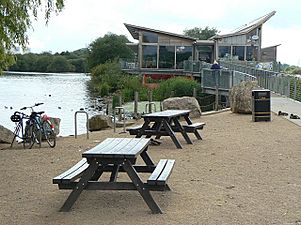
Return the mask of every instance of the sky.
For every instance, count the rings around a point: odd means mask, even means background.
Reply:
[[[183,1],[169,0],[112,0],[108,1],[90,0],[65,0],[65,7],[62,12],[57,15],[53,14],[47,26],[41,14],[37,20],[32,22],[33,28],[28,32],[29,40],[29,48],[31,52],[38,53],[49,51],[53,53],[65,51],[73,51],[82,48],[88,47],[90,43],[110,32],[119,35],[126,35],[130,41],[136,42],[132,37],[124,25],[126,23],[178,34],[183,34],[184,29],[191,29],[195,27],[205,28],[207,26],[219,30],[221,34],[229,33],[237,28],[275,10],[276,14],[267,21],[263,26],[263,42],[262,47],[266,47],[281,44],[278,48],[277,56],[277,60],[283,63],[294,65],[301,66],[301,47],[297,44],[301,36],[301,0],[218,0],[212,1],[206,0],[187,0]]]

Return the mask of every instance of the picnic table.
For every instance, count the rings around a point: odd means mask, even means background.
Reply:
[[[173,168],[175,161],[170,159],[161,159],[157,165],[152,160],[147,151],[150,143],[150,139],[144,138],[107,138],[107,139],[91,149],[82,154],[83,159],[71,168],[54,178],[53,179],[53,183],[58,185],[59,189],[71,189],[72,191],[62,207],[60,211],[69,211],[83,190],[137,190],[153,213],[162,213],[162,211],[151,195],[149,191],[161,191],[170,190],[167,181]],[[124,172],[128,174],[130,181],[119,181],[117,178],[119,172]],[[151,174],[146,183],[140,178],[139,173],[151,173]],[[109,181],[101,181],[103,172],[109,172],[111,173]],[[136,165],[137,156],[141,156],[145,164],[146,165]]]
[[[132,135],[136,135],[136,138],[141,138],[144,134],[148,139],[152,136],[156,136],[156,139],[160,139],[161,136],[170,136],[177,148],[183,148],[176,136],[174,132],[180,132],[184,138],[188,145],[193,143],[187,133],[194,133],[197,139],[203,139],[198,131],[199,129],[203,129],[204,123],[193,123],[189,117],[190,110],[163,110],[165,111],[156,112],[148,114],[142,115],[144,122],[142,126],[131,127],[126,129]],[[185,121],[183,125],[180,122],[180,118],[183,117]]]

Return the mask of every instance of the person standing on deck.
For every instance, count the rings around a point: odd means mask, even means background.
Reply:
[[[221,68],[217,61],[215,60],[211,67],[211,69],[221,69]]]

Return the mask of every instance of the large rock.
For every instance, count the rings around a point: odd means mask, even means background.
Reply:
[[[6,128],[1,125],[0,126],[0,143],[11,143],[13,139],[14,135],[12,131]]]
[[[112,127],[112,122],[110,117],[106,115],[96,115],[92,117],[91,117],[88,122],[89,124],[89,131],[97,131],[110,127]]]
[[[200,117],[201,115],[201,111],[200,106],[196,98],[192,97],[174,97],[166,99],[162,102],[162,106],[164,110],[170,109],[191,110],[190,117]]]
[[[244,81],[239,84],[239,85],[232,87],[229,94],[230,103],[230,107],[232,112],[237,113],[251,114],[252,112],[251,104],[252,96],[252,90],[258,87],[257,81]]]

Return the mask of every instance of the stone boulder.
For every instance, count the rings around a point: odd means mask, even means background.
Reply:
[[[1,125],[0,126],[0,143],[11,143],[13,139],[14,135],[12,131],[6,128]]]
[[[257,81],[244,81],[239,84],[240,85],[234,86],[233,86],[229,93],[230,107],[232,112],[237,113],[251,114],[252,112],[251,104],[252,96],[252,90],[258,88],[258,86]]]
[[[88,122],[89,124],[89,131],[97,131],[110,127],[112,127],[112,122],[110,117],[106,115],[95,115],[90,118]]]
[[[164,110],[173,109],[187,110],[191,110],[190,114],[189,114],[191,118],[200,117],[201,115],[201,111],[200,106],[196,98],[192,97],[188,97],[184,96],[185,97],[174,97],[166,99],[162,102],[162,106]]]

